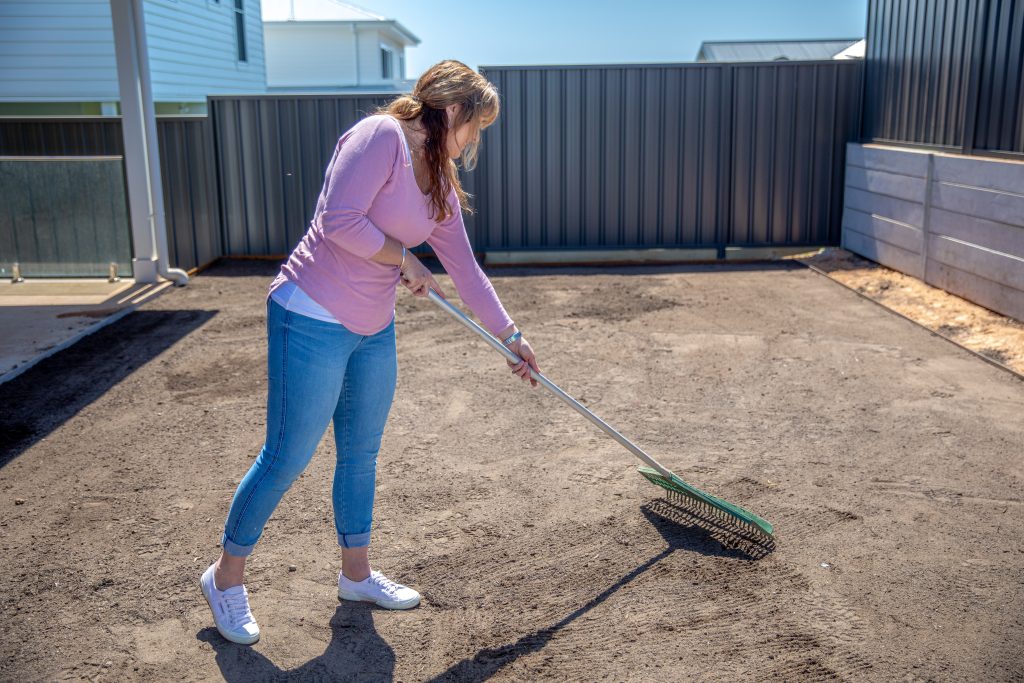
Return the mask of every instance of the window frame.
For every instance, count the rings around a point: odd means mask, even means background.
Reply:
[[[248,57],[246,31],[245,0],[234,0],[234,7],[230,9],[233,16],[235,27],[236,49],[236,63],[248,64]]]
[[[380,43],[382,76],[382,80],[391,81],[395,80],[394,73],[394,60],[395,50],[390,46],[382,42]]]

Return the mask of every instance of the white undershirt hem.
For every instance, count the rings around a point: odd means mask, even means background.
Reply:
[[[271,294],[271,298],[287,310],[302,315],[325,322],[341,324],[333,315],[310,297],[295,283],[289,280],[277,287]]]

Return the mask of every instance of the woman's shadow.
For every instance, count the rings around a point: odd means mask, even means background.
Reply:
[[[231,683],[240,683],[252,681],[327,680],[392,681],[395,661],[394,651],[376,632],[373,621],[373,607],[367,603],[345,603],[338,606],[330,622],[332,639],[323,654],[294,669],[282,670],[265,656],[251,647],[239,645],[227,641],[212,627],[203,628],[197,635],[197,639],[210,643],[216,654],[216,661],[225,680]]]

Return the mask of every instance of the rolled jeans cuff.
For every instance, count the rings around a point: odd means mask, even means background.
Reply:
[[[255,546],[254,544],[245,546],[238,544],[228,539],[226,532],[222,537],[221,542],[223,550],[230,555],[238,557],[247,557],[252,553]]]
[[[338,534],[338,541],[340,546],[344,548],[356,548],[369,546],[371,534],[369,531],[364,533],[352,534]]]

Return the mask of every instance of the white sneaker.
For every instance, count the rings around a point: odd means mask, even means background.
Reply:
[[[201,589],[212,611],[216,627],[220,634],[229,641],[246,645],[256,643],[259,639],[260,635],[258,626],[250,610],[247,592],[244,586],[235,586],[222,591],[216,588],[214,577],[215,565],[211,565],[201,577]]]
[[[339,599],[355,601],[368,601],[388,609],[408,609],[420,604],[420,595],[416,590],[391,581],[378,571],[372,571],[370,577],[360,582],[353,581],[339,573]]]

